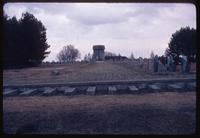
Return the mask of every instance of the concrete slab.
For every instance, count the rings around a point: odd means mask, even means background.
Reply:
[[[118,92],[119,91],[123,91],[127,90],[127,86],[123,85],[118,85],[116,87]]]
[[[6,89],[4,93],[3,91],[3,96],[12,96],[17,94],[18,92],[18,90],[16,89],[7,89],[7,91]]]
[[[45,88],[45,91],[41,94],[44,95],[52,95],[56,92],[56,88]]]
[[[190,82],[192,83],[188,83],[186,84],[187,88],[192,89],[192,90],[196,89],[196,82]]]
[[[176,84],[168,84],[168,88],[171,89],[182,89],[183,87],[183,86]]]
[[[142,90],[147,88],[147,84],[140,84],[138,87],[139,90]]]
[[[88,87],[86,91],[86,94],[89,95],[94,95],[96,90],[96,87]]]
[[[140,90],[135,86],[133,85],[129,86],[128,85],[129,90],[133,92]]]
[[[35,94],[36,92],[37,94],[37,89],[30,89],[28,90],[27,90],[19,94],[21,96],[30,96]]]
[[[57,90],[60,91],[64,92],[66,89],[71,88],[67,86],[62,86],[64,87],[58,87]]]
[[[155,85],[148,85],[149,88],[153,90],[160,90],[161,88],[159,86]]]
[[[75,92],[76,90],[76,88],[72,88],[68,87],[70,88],[66,88],[64,92],[65,95],[71,94]]]
[[[4,88],[3,91],[3,93],[9,91],[14,89],[8,88]]]
[[[108,94],[112,94],[116,93],[117,89],[115,86],[109,86],[108,89]]]

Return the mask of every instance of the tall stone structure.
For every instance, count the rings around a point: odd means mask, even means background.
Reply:
[[[104,61],[105,59],[105,54],[104,49],[105,51],[105,46],[103,45],[93,45],[93,60],[98,61]]]

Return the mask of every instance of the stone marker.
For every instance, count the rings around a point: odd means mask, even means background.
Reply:
[[[153,62],[153,64],[154,72],[158,72],[158,68],[159,60],[157,55],[155,55]]]
[[[19,94],[21,96],[29,96],[35,94],[37,91],[37,89],[31,89],[27,90]]]
[[[132,91],[138,91],[139,90],[136,86],[132,85],[133,86],[128,86],[129,90]]]
[[[161,88],[156,85],[148,85],[149,88],[153,90],[161,90],[159,89]]]
[[[3,96],[11,96],[17,94],[18,90],[16,89],[13,90],[13,89],[9,90],[5,90],[5,93],[4,91]]]
[[[108,89],[108,93],[110,94],[114,94],[117,90],[118,89],[114,86],[109,86]]]
[[[45,88],[45,91],[41,94],[46,95],[51,95],[55,93],[56,92],[56,88]]]
[[[76,90],[76,88],[71,88],[69,87],[65,89],[64,93],[65,95],[74,93]]]
[[[86,94],[89,95],[94,95],[96,90],[96,87],[88,87],[87,91],[86,89]]]

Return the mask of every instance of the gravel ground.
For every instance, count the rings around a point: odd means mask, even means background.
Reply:
[[[4,133],[14,134],[17,133],[50,134],[191,134],[195,133],[196,123],[196,92],[164,92],[162,93],[154,93],[135,95],[108,95],[90,96],[86,95],[68,96],[62,96],[42,97],[38,96],[26,97],[9,97],[3,98],[3,123]]]

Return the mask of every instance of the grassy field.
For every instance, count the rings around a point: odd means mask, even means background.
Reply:
[[[196,119],[196,92],[184,92],[180,93],[174,92],[166,92],[164,93],[152,93],[140,95],[109,95],[89,96],[85,95],[73,96],[62,96],[42,97],[38,96],[26,97],[7,97],[3,99],[3,123],[4,133],[14,134],[15,133],[51,134],[191,134],[195,133]]]
[[[163,79],[168,78],[180,78],[195,77],[195,74],[184,74],[176,72],[176,73],[171,72],[166,75],[157,75],[151,73],[153,72],[143,70],[138,67],[133,66],[130,62],[124,63],[121,62],[117,63],[113,63],[104,62],[100,63],[91,64],[83,63],[79,63],[64,65],[59,65],[45,66],[28,68],[22,69],[18,69],[4,70],[3,73],[3,83],[4,85],[13,84],[15,85],[20,84],[29,84],[50,83],[59,83],[76,82],[97,81],[102,81],[123,80],[131,80],[150,79],[159,78]],[[51,75],[51,72],[56,69],[60,72],[60,75]]]

